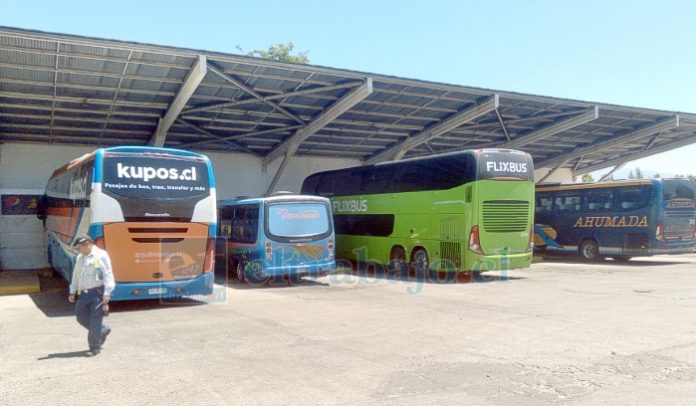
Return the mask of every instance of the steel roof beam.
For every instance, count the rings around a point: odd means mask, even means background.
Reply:
[[[598,182],[600,182],[604,181],[608,179],[617,171],[624,167],[628,162],[629,161],[625,160],[617,165],[611,170],[599,179]]]
[[[334,86],[325,86],[301,90],[280,94],[270,96],[262,97],[265,101],[270,101],[292,97],[327,92],[340,89],[356,87],[362,84],[364,82],[351,82]],[[193,112],[219,109],[233,107],[260,101],[256,96],[248,99],[223,102],[217,102],[206,105],[190,108],[183,111],[182,114],[187,114]]]
[[[483,101],[475,105],[461,111],[436,124],[430,126],[420,132],[397,143],[363,162],[365,164],[370,164],[396,158],[399,159],[409,150],[430,140],[431,139],[444,134],[464,124],[489,113],[496,110],[499,106],[499,94],[494,94]]]
[[[239,144],[232,141],[226,139],[220,136],[209,131],[199,127],[194,124],[180,118],[177,118],[177,122],[195,130],[200,133],[211,137],[218,141],[225,143],[236,149],[253,155],[259,157],[259,154]]]
[[[207,73],[207,64],[205,55],[199,55],[197,61],[187,75],[178,93],[174,99],[164,117],[159,120],[156,131],[152,136],[148,144],[152,146],[163,147],[165,142],[167,133],[172,124],[174,123],[202,80]]]
[[[184,144],[182,145],[188,148],[191,147],[198,146],[220,141],[228,141],[270,134],[281,132],[289,132],[289,131],[301,128],[301,126],[297,126],[283,127],[271,129],[245,133],[228,136],[215,136],[215,139],[192,142],[192,143]]]
[[[268,195],[272,192],[280,178],[290,159],[296,152],[302,142],[332,122],[332,121],[346,112],[366,98],[373,92],[373,82],[371,77],[367,77],[362,85],[341,98],[312,120],[306,127],[298,129],[294,134],[268,153],[261,163],[264,169],[268,164],[284,154],[283,159],[272,180],[267,190],[266,195]]]
[[[262,95],[258,94],[255,90],[235,78],[231,75],[225,73],[223,69],[218,67],[211,63],[208,68],[214,73],[223,79],[231,83],[240,89],[267,105],[301,124],[305,124],[305,122],[294,114],[277,104],[265,99]]]
[[[577,148],[570,152],[556,156],[552,158],[540,162],[535,165],[537,167],[546,167],[553,166],[563,161],[585,155],[585,156],[623,145],[660,132],[674,129],[679,127],[679,115],[662,120],[654,124],[646,126],[631,132],[583,147]]]
[[[578,115],[555,122],[549,125],[534,131],[527,135],[518,136],[517,138],[499,145],[499,147],[516,149],[548,137],[571,129],[595,120],[599,117],[599,108],[596,106]]]
[[[665,143],[647,150],[643,149],[635,153],[630,154],[596,164],[583,167],[574,171],[574,176],[580,175],[599,170],[612,166],[617,165],[625,161],[627,162],[664,152],[684,146],[696,143],[696,133],[692,132],[673,141]]]
[[[366,98],[373,92],[373,85],[372,78],[368,77],[362,85],[342,97],[316,117],[304,127],[297,130],[295,134],[285,140],[268,154],[266,156],[263,161],[263,165],[265,166],[284,154],[293,155],[301,143],[306,139],[323,128]]]

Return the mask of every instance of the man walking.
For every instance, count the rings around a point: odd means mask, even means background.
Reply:
[[[80,236],[74,241],[73,245],[79,253],[75,262],[70,289],[69,302],[74,303],[78,294],[75,310],[77,321],[88,330],[89,356],[98,355],[107,337],[111,330],[109,326],[103,323],[103,306],[108,305],[111,293],[114,289],[115,283],[110,259],[106,251],[94,245],[93,240],[87,236]]]

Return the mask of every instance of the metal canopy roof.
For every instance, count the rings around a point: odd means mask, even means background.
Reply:
[[[235,151],[262,157],[265,165],[277,158],[296,155],[355,158],[371,162],[472,148],[503,147],[522,149],[532,154],[537,168],[572,168],[575,175],[615,165],[696,142],[696,114],[628,107],[437,83],[309,65],[290,64],[228,54],[0,27],[0,141],[100,145],[156,145],[205,151]]]

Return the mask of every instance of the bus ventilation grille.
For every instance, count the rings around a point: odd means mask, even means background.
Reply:
[[[530,203],[525,201],[501,200],[484,201],[482,207],[482,218],[484,231],[489,232],[520,232],[527,231],[529,227],[529,211]]]
[[[440,270],[445,271],[451,271],[460,269],[461,263],[461,244],[452,242],[440,242],[440,247],[441,259]]]
[[[669,208],[665,209],[666,216],[674,218],[676,217],[685,218],[689,218],[689,219],[693,218],[696,213],[696,209],[692,207],[688,207],[686,208]]]

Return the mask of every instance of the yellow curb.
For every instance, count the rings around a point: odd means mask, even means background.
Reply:
[[[39,293],[41,292],[40,285],[37,273],[33,271],[28,272],[24,271],[7,271],[0,273],[0,295],[15,295],[22,294]]]
[[[543,257],[542,255],[534,254],[532,258],[532,263],[544,262],[543,261]]]

